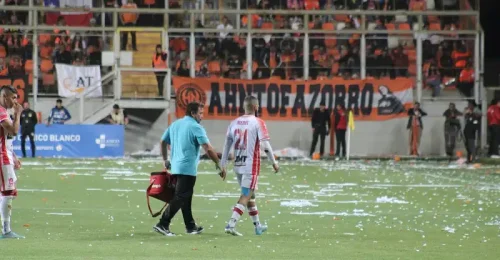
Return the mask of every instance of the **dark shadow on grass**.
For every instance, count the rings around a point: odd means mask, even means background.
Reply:
[[[224,233],[220,232],[215,232],[205,231],[204,233],[197,235],[180,234],[174,237],[167,237],[152,231],[144,231],[142,232],[134,232],[132,237],[131,234],[133,233],[123,233],[116,236],[116,233],[105,233],[97,234],[91,238],[92,237],[85,237],[77,240],[82,241],[91,241],[95,242],[102,241],[141,241],[145,242],[150,241],[162,241],[160,242],[170,241],[174,242],[177,241],[181,241],[206,240],[211,240],[215,238],[232,237]]]

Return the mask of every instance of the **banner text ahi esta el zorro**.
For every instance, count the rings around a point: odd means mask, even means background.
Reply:
[[[308,121],[314,109],[319,106],[320,102],[324,101],[328,109],[332,109],[340,104],[352,109],[356,120],[376,121],[397,118],[406,116],[406,110],[411,107],[413,100],[413,81],[409,79],[381,80],[370,79],[362,80],[317,80],[313,81],[269,79],[261,80],[238,80],[230,79],[173,77],[173,82],[176,92],[176,114],[177,118],[184,116],[187,103],[194,101],[205,103],[204,119],[219,120],[231,120],[243,114],[243,101],[247,95],[252,95],[258,98],[260,106],[258,115],[265,120],[298,121]]]

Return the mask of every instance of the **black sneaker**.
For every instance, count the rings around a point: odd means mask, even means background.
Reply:
[[[175,236],[175,234],[171,232],[168,228],[166,228],[163,226],[159,224],[157,224],[157,225],[153,227],[153,231],[154,231],[161,234],[165,236]]]
[[[192,229],[187,229],[186,232],[188,234],[194,234],[192,235],[201,234],[204,230],[205,229],[201,226],[196,226]]]

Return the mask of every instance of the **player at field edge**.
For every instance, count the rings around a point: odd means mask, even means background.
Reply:
[[[279,166],[275,159],[271,145],[268,131],[265,122],[261,119],[256,117],[259,106],[257,97],[252,96],[247,96],[244,101],[245,114],[231,122],[228,128],[220,165],[225,169],[231,148],[234,148],[234,153],[235,159],[234,164],[234,168],[241,191],[240,197],[237,203],[233,208],[232,215],[225,229],[225,233],[237,236],[242,236],[242,234],[236,231],[235,227],[241,216],[247,208],[254,225],[256,234],[260,235],[267,230],[267,226],[260,223],[259,216],[255,199],[255,191],[257,190],[258,178],[260,171],[260,146],[262,145],[267,156],[272,163],[275,173],[279,172]]]
[[[16,185],[17,179],[15,172],[15,169],[20,169],[20,163],[19,161],[8,145],[12,146],[12,138],[18,134],[20,126],[20,118],[23,108],[20,104],[17,103],[17,90],[11,86],[3,86],[0,90],[0,123],[2,127],[0,129],[0,168],[1,184],[0,189],[1,195],[0,208],[0,212],[2,224],[2,238],[25,238],[11,231],[10,221],[12,208],[12,202],[17,195]],[[13,119],[12,121],[6,109],[13,109],[14,113]]]

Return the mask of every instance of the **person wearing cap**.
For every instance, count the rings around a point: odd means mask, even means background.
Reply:
[[[315,151],[318,140],[320,137],[320,156],[322,157],[324,154],[325,140],[325,136],[328,135],[328,131],[330,124],[330,114],[326,108],[324,99],[320,103],[319,108],[315,108],[313,112],[311,121],[313,133],[313,138],[311,146],[310,155],[312,157]]]
[[[158,44],[156,47],[156,51],[152,59],[152,67],[156,69],[166,69],[168,68],[167,53],[165,53],[162,49],[161,45]],[[161,97],[163,96],[164,86],[164,81],[166,76],[166,72],[164,71],[156,71],[155,73],[157,81],[158,87],[159,96]],[[171,93],[166,93],[169,94]]]
[[[107,119],[110,124],[121,125],[127,125],[129,121],[127,115],[124,110],[120,109],[119,105],[117,104],[116,103],[113,107],[113,111],[110,114]]]

